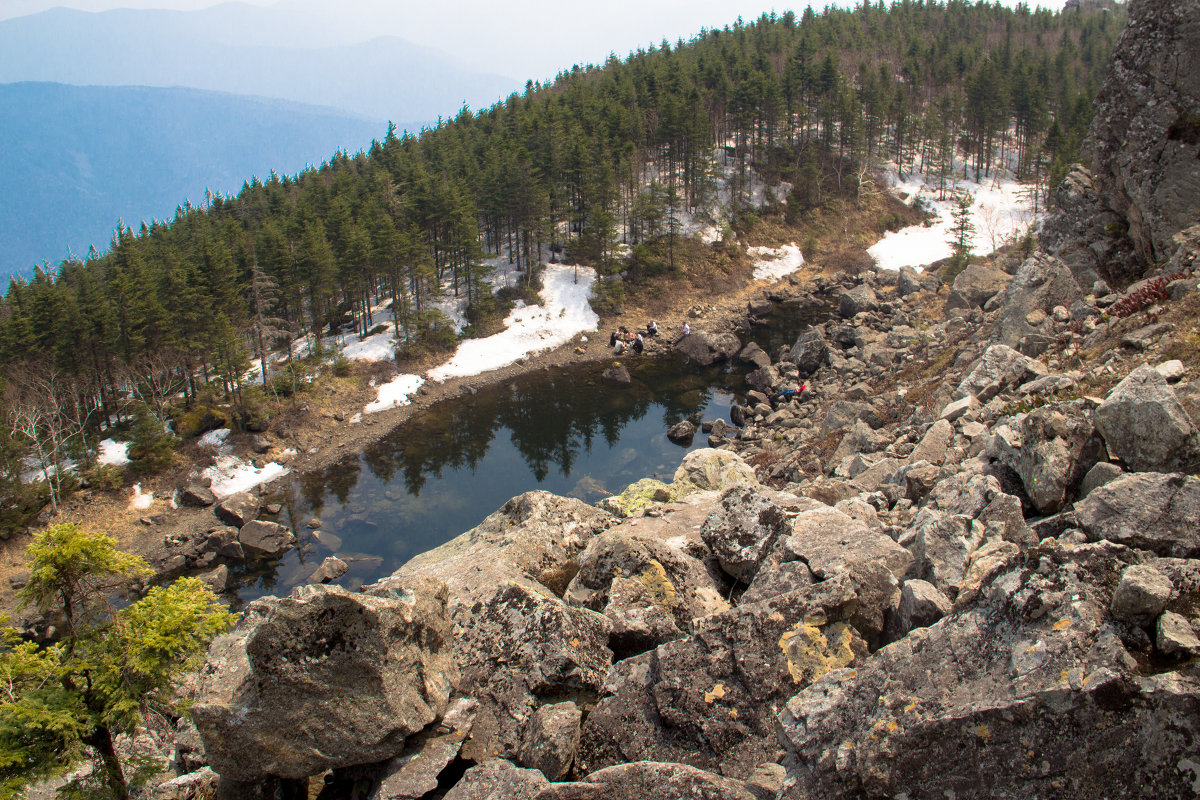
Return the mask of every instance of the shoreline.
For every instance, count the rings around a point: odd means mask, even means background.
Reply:
[[[726,332],[752,316],[748,306],[750,300],[771,298],[772,304],[799,298],[811,287],[811,278],[821,270],[809,262],[793,273],[777,280],[755,280],[747,274],[745,283],[716,297],[698,298],[693,292],[679,294],[677,303],[657,305],[652,309],[628,305],[621,314],[601,318],[599,332],[578,334],[568,343],[530,355],[504,367],[475,375],[451,378],[443,382],[426,381],[407,405],[362,415],[360,423],[348,421],[375,398],[374,387],[331,385],[324,395],[300,396],[298,409],[272,424],[263,435],[274,445],[266,455],[256,456],[247,451],[250,433],[230,437],[240,457],[256,464],[278,460],[289,472],[252,490],[256,494],[268,494],[283,480],[291,480],[298,474],[328,469],[387,436],[428,408],[537,371],[632,358],[670,357],[684,321],[695,331]],[[65,504],[59,514],[32,527],[70,522],[104,531],[117,538],[120,548],[145,557],[161,576],[173,573],[163,569],[169,541],[203,536],[220,524],[210,507],[170,506],[165,499],[182,486],[181,476],[203,467],[212,456],[189,443],[181,451],[182,468],[144,480],[141,485],[157,497],[150,509],[136,510],[128,507],[128,486],[115,491],[83,490]],[[615,356],[608,346],[609,332],[622,325],[631,330],[641,329],[654,318],[660,329],[641,356]],[[11,538],[0,553],[0,578],[12,578],[25,570],[25,545],[29,539],[29,531]],[[15,591],[8,580],[0,585],[0,610],[17,616]],[[350,381],[360,385],[372,364],[357,367]],[[296,451],[289,459],[278,458],[288,448]],[[423,375],[434,365],[425,363],[419,370]]]

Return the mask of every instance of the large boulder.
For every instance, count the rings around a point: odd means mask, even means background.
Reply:
[[[611,599],[610,587],[615,579],[633,580],[641,586],[640,596],[649,604],[661,607],[672,615],[681,630],[689,630],[693,619],[725,609],[728,605],[721,595],[721,588],[702,562],[689,553],[655,536],[642,534],[631,521],[594,538],[579,559],[579,570],[569,585],[565,597],[568,603],[605,613]],[[628,605],[620,603],[614,611]]]
[[[910,576],[926,581],[953,600],[962,588],[972,556],[983,542],[984,527],[965,515],[948,513],[926,506],[918,515],[911,526],[900,536],[900,542],[908,547],[914,559]]]
[[[1095,421],[1111,453],[1125,462],[1135,471],[1155,471],[1159,472],[1192,471],[1200,464],[1200,433],[1166,380],[1153,367],[1142,365],[1131,373],[1115,387],[1095,412]]]
[[[997,268],[976,263],[972,263],[956,276],[952,285],[952,293],[960,298],[967,307],[982,308],[990,299],[1003,290],[1011,280],[1012,276]]]
[[[620,494],[607,497],[598,502],[597,506],[621,518],[635,516],[654,504],[669,502],[677,498],[672,486],[654,478],[643,478],[625,488]]]
[[[977,605],[957,611],[931,627],[918,629],[851,669],[833,670],[792,698],[780,716],[782,739],[789,753],[790,798],[935,797],[1184,797],[1193,792],[1194,771],[1179,764],[1191,764],[1200,730],[1200,686],[1191,668],[1170,672],[1132,657],[1108,612],[1117,578],[1133,554],[1123,548],[1106,544],[1061,547],[1048,544],[1033,554],[1029,568],[1015,569],[994,580]]]
[[[770,367],[772,362],[770,357],[756,342],[750,342],[737,355],[738,360],[747,363],[752,364],[759,369]]]
[[[252,558],[259,557],[272,558],[280,556],[295,544],[295,536],[291,531],[279,523],[259,520],[252,520],[244,525],[239,532],[237,538],[246,556]]]
[[[544,705],[535,711],[525,732],[518,762],[521,766],[539,769],[550,781],[558,781],[564,778],[573,764],[579,742],[582,714],[575,702],[566,702]]]
[[[1124,475],[1094,490],[1075,505],[1075,514],[1080,526],[1092,541],[1108,540],[1167,556],[1194,558],[1200,557],[1200,480],[1180,474],[1142,473]]]
[[[753,468],[738,455],[730,451],[706,448],[689,451],[673,475],[673,486],[677,496],[692,491],[723,490],[733,485],[742,484],[759,485]]]
[[[712,333],[697,331],[680,339],[674,347],[688,362],[701,367],[709,366],[714,363],[727,361],[733,358],[741,349],[741,344],[737,337],[731,333]]]
[[[593,537],[616,522],[616,518],[607,512],[576,499],[560,497],[545,491],[532,491],[512,498],[475,528],[439,547],[413,557],[396,574],[402,576],[425,576],[444,581],[449,588],[451,609],[472,606],[477,600],[490,598],[496,587],[508,585],[510,581],[537,581],[554,593],[561,594],[576,568],[577,558]]]
[[[837,400],[830,404],[821,427],[821,434],[826,435],[835,430],[851,427],[856,421],[861,420],[873,429],[881,427],[882,421],[875,409],[869,403],[844,400]]]
[[[445,710],[458,672],[451,649],[452,633],[445,586],[432,581],[387,579],[357,594],[335,586],[303,586],[286,599],[266,598],[248,604],[236,629],[212,642],[205,667],[200,671],[198,697],[192,714],[210,764],[225,779],[253,782],[271,776],[297,780],[333,768],[389,759],[402,751],[406,738],[423,729]]]
[[[1040,328],[1029,321],[1037,317],[1036,311],[1048,316],[1057,305],[1068,308],[1083,296],[1069,268],[1061,260],[1043,253],[1037,253],[1024,262],[1002,294],[1000,304],[1002,311],[992,339],[1000,344],[1015,348],[1024,336],[1043,332]]]
[[[214,514],[224,523],[231,526],[241,528],[249,522],[257,518],[261,505],[258,498],[247,492],[238,492],[229,496],[214,507]]]
[[[775,548],[780,538],[791,534],[789,513],[825,507],[823,503],[811,499],[751,486],[735,486],[725,491],[701,529],[703,540],[728,575],[747,584],[752,581],[766,558]]]
[[[878,309],[878,299],[874,291],[869,285],[864,283],[842,292],[839,298],[839,314],[844,318],[852,318],[861,312],[872,311]]]
[[[775,715],[787,697],[829,670],[856,663],[866,655],[866,645],[848,622],[857,598],[849,579],[837,578],[758,603],[747,604],[699,621],[694,635],[616,664],[605,684],[601,698],[585,720],[577,763],[581,772],[633,761],[675,761],[737,778],[749,776],[760,763],[776,760]]]
[[[954,391],[954,398],[959,399],[973,396],[985,401],[1006,387],[1016,387],[1048,372],[1047,367],[1043,363],[1024,355],[1005,344],[996,344],[989,347],[963,378]]]
[[[604,616],[584,608],[571,607],[534,584],[513,583],[492,589],[492,596],[455,615],[456,631],[453,652],[461,671],[460,691],[480,701],[471,739],[464,745],[463,757],[477,761],[492,757],[517,758],[526,721],[546,700],[598,693],[613,659],[608,643],[612,625]]]
[[[913,561],[912,554],[888,536],[835,509],[823,508],[796,513],[791,520],[791,533],[769,559],[770,563],[803,562],[817,581],[827,581],[836,577],[849,578],[858,598],[849,620],[870,643],[875,644],[883,633],[886,613],[899,589],[899,579],[908,573]]]
[[[829,347],[820,328],[810,326],[801,333],[787,355],[787,359],[796,365],[801,376],[810,375],[829,362]]]
[[[520,768],[509,761],[501,759],[492,759],[474,766],[467,770],[462,777],[444,796],[444,800],[535,800],[549,785],[549,781],[540,770]]]
[[[1084,476],[1104,455],[1103,444],[1096,435],[1090,415],[1081,401],[1043,406],[1008,422],[997,425],[989,446],[988,455],[1013,470],[1021,480],[1027,495],[1037,510],[1043,514],[1057,513],[1081,483]]]
[[[367,800],[407,800],[421,797],[437,789],[439,776],[450,762],[456,758],[465,740],[469,735],[475,718],[476,702],[468,698],[460,698],[453,702],[436,725],[431,725],[407,742],[403,753],[386,764],[376,786]]]

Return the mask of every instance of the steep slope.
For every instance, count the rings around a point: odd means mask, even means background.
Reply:
[[[56,262],[68,254],[86,255],[89,245],[106,249],[118,219],[135,226],[143,219],[170,218],[180,202],[203,203],[206,189],[223,193],[235,192],[254,175],[265,179],[273,172],[291,175],[309,165],[316,165],[338,150],[358,151],[386,132],[386,123],[313,106],[185,89],[134,87],[79,87],[40,83],[0,85],[0,147],[6,155],[6,168],[0,172],[0,193],[10,201],[0,205],[0,269],[26,272],[42,259]]]

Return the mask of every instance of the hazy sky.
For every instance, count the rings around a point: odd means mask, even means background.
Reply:
[[[722,27],[733,22],[740,14],[747,21],[769,11],[801,10],[808,1],[781,4],[765,0],[605,0],[601,2],[574,2],[567,0],[315,0],[251,0],[254,5],[273,6],[291,18],[305,19],[316,35],[340,42],[359,41],[382,35],[393,35],[450,52],[467,64],[521,80],[551,78],[558,71],[577,63],[602,63],[611,51],[622,57],[634,49],[666,39],[690,38],[703,28]],[[0,0],[0,19],[26,15],[60,5],[93,12],[117,8],[161,8],[193,10],[216,5],[212,0]],[[1063,0],[1041,0],[1041,4],[1060,8]],[[823,7],[826,0],[814,0],[814,7]],[[841,4],[852,4],[855,0],[836,0]]]

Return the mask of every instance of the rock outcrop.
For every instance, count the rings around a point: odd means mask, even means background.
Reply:
[[[250,603],[234,631],[214,641],[199,680],[198,698],[192,712],[209,763],[225,780],[254,781],[270,777],[302,779],[327,769],[384,760],[401,753],[407,737],[419,732],[445,711],[458,673],[451,648],[452,638],[445,586],[432,581],[392,579],[355,594],[336,586],[304,586],[285,599],[267,598]]]
[[[979,604],[912,633],[857,667],[829,673],[791,699],[780,720],[789,755],[790,798],[986,794],[993,796],[1131,796],[1171,796],[1187,792],[1194,775],[1180,764],[1191,759],[1192,742],[1200,732],[1200,685],[1193,675],[1142,670],[1122,642],[1122,627],[1109,615],[1113,589],[1131,553],[1111,544],[1044,547],[1033,556],[1032,569],[1012,571],[997,579]]]

